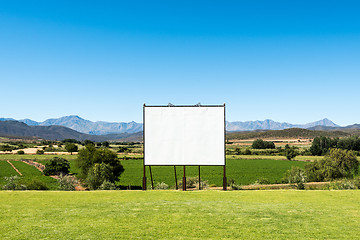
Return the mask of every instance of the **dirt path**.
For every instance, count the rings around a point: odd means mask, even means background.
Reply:
[[[7,161],[19,175],[22,176],[22,173],[11,163],[8,159]]]

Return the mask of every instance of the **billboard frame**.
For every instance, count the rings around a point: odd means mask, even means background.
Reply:
[[[142,189],[145,190],[147,189],[146,170],[146,166],[149,166],[150,175],[151,179],[151,185],[152,189],[154,189],[152,173],[151,169],[151,165],[145,165],[145,150],[146,146],[145,141],[145,129],[146,125],[145,116],[145,108],[147,107],[151,107],[151,108],[155,107],[160,107],[164,108],[169,107],[192,107],[196,108],[203,107],[223,107],[224,109],[224,165],[196,165],[198,166],[199,176],[199,190],[201,189],[200,172],[200,166],[223,166],[223,190],[226,191],[227,189],[226,166],[226,110],[225,103],[222,105],[201,105],[200,103],[195,105],[174,105],[169,103],[168,105],[146,105],[144,102],[143,107],[143,162],[143,176]],[[182,190],[186,192],[186,166],[197,166],[195,165],[169,165],[165,164],[167,165],[155,165],[158,166],[174,166],[175,182],[176,186],[176,190],[178,189],[177,184],[176,166],[183,166],[183,177],[182,182],[183,182],[182,186]]]

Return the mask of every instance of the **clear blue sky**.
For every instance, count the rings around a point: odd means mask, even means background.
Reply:
[[[227,104],[227,121],[263,120],[267,118],[294,123],[306,123],[326,117],[341,125],[360,123],[359,105],[360,101],[360,1],[191,1],[47,1],[0,1],[0,93],[1,98],[0,117],[11,117],[17,119],[28,118],[39,121],[69,115],[77,115],[93,121],[142,121],[142,103],[153,105],[172,103],[177,104]]]

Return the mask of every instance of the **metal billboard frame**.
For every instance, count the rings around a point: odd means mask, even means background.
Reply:
[[[223,177],[223,190],[226,191],[227,189],[226,165],[226,112],[225,103],[222,105],[201,105],[200,103],[195,105],[174,105],[169,103],[168,105],[146,105],[144,102],[143,107],[143,160],[143,176],[142,189],[145,190],[147,189],[146,170],[146,166],[149,166],[150,175],[151,181],[151,185],[152,189],[154,189],[152,173],[151,169],[151,165],[145,165],[145,129],[145,108],[148,107],[192,107],[196,108],[201,107],[224,107],[224,154]],[[183,191],[186,191],[186,166],[190,166],[188,165],[183,165],[183,169],[182,188]],[[176,190],[178,190],[177,178],[176,171],[176,166],[182,166],[180,165],[155,165],[158,166],[174,166],[174,172],[175,178]],[[200,166],[223,166],[221,165],[198,165],[199,176],[199,190],[201,189],[200,172]],[[190,165],[193,166],[197,166],[195,165]]]

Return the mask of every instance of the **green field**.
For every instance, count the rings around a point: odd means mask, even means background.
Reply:
[[[44,192],[38,191],[16,192],[0,191],[0,239],[358,239],[360,224],[360,191],[322,191],[270,190],[268,191],[193,191],[189,192],[175,191],[104,191],[82,192]]]
[[[7,161],[0,161],[0,188],[1,190],[1,186],[5,184],[4,176],[5,177],[14,176],[18,176],[20,177],[20,181],[26,185],[26,183],[31,181],[34,180],[38,180],[46,184],[49,189],[56,190],[58,186],[57,182],[58,181],[50,177],[46,176],[45,176],[37,169],[36,168],[25,163],[20,161],[13,161],[12,159],[11,163],[22,173],[21,177],[10,165]]]
[[[272,183],[280,182],[285,172],[293,166],[303,167],[306,162],[294,161],[264,160],[260,159],[254,160],[248,159],[227,159],[227,179],[233,179],[238,184],[244,185],[254,183],[259,178],[267,178]],[[125,170],[120,179],[120,185],[127,186],[130,184],[133,186],[141,186],[142,182],[143,168],[143,160],[122,160],[121,162]],[[154,184],[158,182],[164,182],[170,186],[175,186],[174,174],[174,170],[173,166],[151,166]],[[201,178],[208,181],[209,184],[215,184],[218,186],[222,186],[223,168],[222,166],[201,166]],[[186,177],[194,177],[198,176],[198,166],[188,166],[186,169]],[[179,181],[183,175],[183,166],[177,166],[177,177]],[[148,166],[147,168],[147,175],[148,185],[150,188],[150,174]]]

